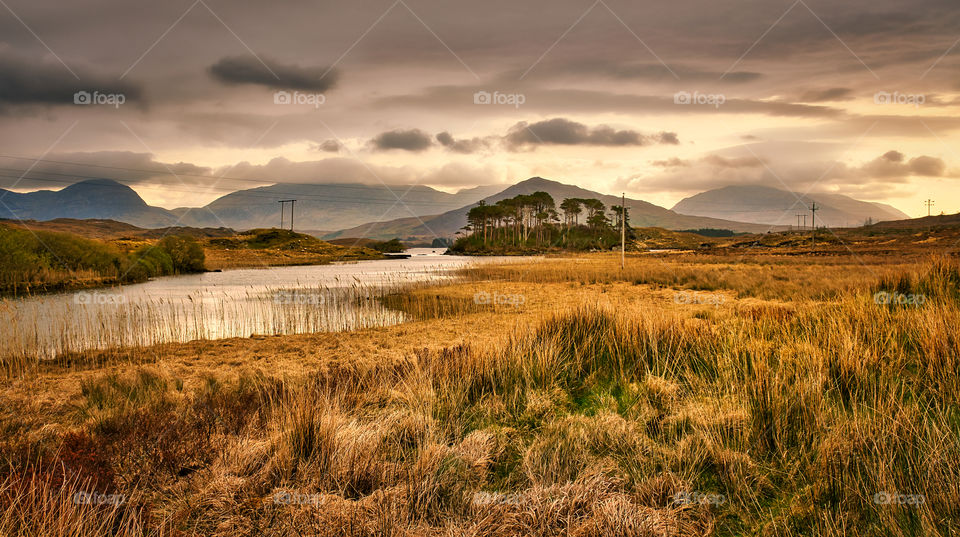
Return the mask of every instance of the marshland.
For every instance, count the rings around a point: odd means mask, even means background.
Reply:
[[[842,535],[953,535],[960,519],[960,264],[950,256],[707,254],[630,254],[621,270],[619,254],[593,253],[460,266],[448,277],[381,287],[371,298],[397,321],[331,330],[318,325],[281,336],[270,333],[70,351],[51,359],[5,367],[1,409],[0,534],[19,535]]]

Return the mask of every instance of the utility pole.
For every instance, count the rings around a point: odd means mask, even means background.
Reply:
[[[931,216],[931,208],[934,204],[934,200],[929,199],[924,202],[924,203],[927,207],[928,211],[928,217]]]
[[[291,209],[290,230],[293,231],[294,213],[295,202],[298,200],[292,199],[287,200],[280,200],[277,202],[281,204],[281,222],[280,229],[284,229],[284,210],[286,202],[291,204]]]
[[[622,193],[621,212],[621,270],[625,270],[625,234],[626,216],[625,197],[625,193]]]
[[[798,221],[797,219],[798,224],[797,226],[798,230],[802,230],[803,229],[800,225],[801,217],[804,217],[804,223],[805,221],[805,215],[803,214],[798,214],[796,215],[798,219]]]
[[[819,209],[814,202],[811,206],[812,218],[812,244],[815,248],[815,235],[816,231],[815,218],[815,212]]]

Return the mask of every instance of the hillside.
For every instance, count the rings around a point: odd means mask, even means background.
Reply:
[[[810,208],[814,202],[819,208],[816,215],[817,225],[832,227],[854,227],[862,225],[868,218],[874,221],[897,220],[909,218],[906,214],[887,204],[860,201],[847,196],[836,194],[802,194],[765,186],[754,185],[750,186],[729,186],[700,193],[682,200],[672,208],[676,212],[689,215],[726,219],[768,225],[797,225],[797,214],[807,214],[807,225],[811,225]]]
[[[407,218],[373,224],[367,224],[327,234],[324,238],[332,238],[344,236],[363,236],[379,239],[394,237],[415,238],[451,237],[467,223],[466,212],[479,203],[470,204],[432,217],[421,217],[422,223],[417,219]],[[629,210],[631,224],[636,227],[660,227],[670,229],[718,228],[742,232],[763,233],[771,228],[766,225],[745,223],[719,219],[684,215],[644,201],[627,198],[625,203]],[[534,177],[509,187],[499,193],[482,199],[486,204],[494,204],[501,200],[540,191],[548,192],[558,204],[565,198],[593,198],[601,200],[608,207],[621,204],[621,197],[607,195],[538,177]]]
[[[184,226],[153,228],[144,228],[123,222],[105,219],[86,219],[58,218],[45,221],[31,220],[6,220],[0,219],[0,224],[38,231],[69,233],[88,238],[107,240],[126,238],[158,239],[168,235],[188,235],[196,238],[227,237],[237,234],[234,230],[227,228],[196,228]]]
[[[960,213],[950,215],[939,215],[910,219],[886,221],[864,227],[863,229],[869,231],[908,230],[922,229],[953,228],[960,227]]]
[[[257,229],[225,237],[211,238],[204,242],[208,269],[219,269],[291,265],[306,265],[325,264],[337,261],[351,261],[382,258],[382,253],[362,245],[335,245],[308,235],[280,229]]]

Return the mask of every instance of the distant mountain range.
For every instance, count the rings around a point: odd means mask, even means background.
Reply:
[[[483,186],[461,190],[452,194],[424,186],[393,186],[354,184],[277,184],[269,186],[233,192],[217,199],[203,208],[178,208],[171,212],[183,218],[181,224],[199,227],[218,227],[223,225],[236,229],[275,227],[280,226],[280,200],[295,199],[295,223],[299,229],[332,230],[355,226],[368,222],[436,214],[464,206],[502,190],[504,186]],[[286,218],[289,223],[289,205]]]
[[[279,199],[296,199],[295,226],[297,230],[310,230],[323,238],[425,239],[454,236],[466,223],[466,212],[481,201],[490,204],[522,194],[546,190],[558,204],[565,198],[597,198],[608,206],[620,205],[620,198],[537,177],[509,186],[485,186],[467,189],[451,194],[423,186],[414,187],[349,184],[279,184],[230,193],[201,208],[180,208],[171,210],[150,206],[131,188],[113,180],[99,179],[79,182],[58,191],[44,190],[20,193],[0,189],[0,218],[45,221],[63,218],[115,220],[143,228],[186,226],[201,228],[232,228],[238,230],[279,226],[280,220]],[[671,210],[640,200],[627,199],[632,225],[639,227],[660,227],[674,230],[714,228],[753,233],[782,229],[797,222],[795,214],[808,211],[809,204],[816,202],[819,207],[817,222],[832,226],[857,226],[870,217],[875,221],[907,219],[907,215],[888,205],[864,202],[836,194],[801,195],[763,186],[739,186],[711,190],[683,200]]]
[[[797,225],[797,214],[807,214],[807,226],[813,224],[810,209],[815,202],[818,208],[816,213],[817,225],[832,227],[860,227],[870,218],[872,222],[907,219],[911,217],[887,204],[860,201],[847,196],[836,194],[802,194],[765,186],[751,186],[732,186],[711,190],[683,199],[673,207],[674,211],[684,214],[771,225]]]
[[[461,190],[453,194],[422,186],[394,186],[351,184],[281,184],[233,192],[221,197],[204,207],[168,209],[150,206],[130,187],[109,179],[98,179],[78,182],[58,191],[41,190],[27,193],[18,193],[0,189],[0,219],[49,220],[60,218],[91,219],[110,219],[148,228],[163,227],[176,225],[198,227],[227,227],[239,230],[280,226],[280,200],[296,199],[295,223],[299,229],[330,230],[359,225],[366,222],[440,213],[469,204],[501,190],[504,186],[483,186]]]
[[[394,237],[420,239],[452,236],[467,223],[466,216],[468,210],[478,204],[479,201],[435,216],[415,218],[408,218],[376,223],[370,223],[324,235],[322,238],[352,237],[359,236],[382,239]],[[628,207],[631,225],[639,227],[660,227],[677,230],[707,228],[728,229],[743,232],[765,232],[770,226],[719,219],[684,215],[644,201],[627,198],[625,202]],[[486,204],[493,204],[501,200],[540,191],[548,192],[558,205],[565,198],[597,198],[608,207],[621,204],[621,197],[607,195],[538,177],[534,177],[513,185],[498,193],[483,199]]]

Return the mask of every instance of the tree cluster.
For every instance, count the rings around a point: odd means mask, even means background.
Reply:
[[[540,191],[501,200],[494,204],[480,203],[469,210],[467,216],[468,223],[459,242],[462,250],[469,244],[474,249],[493,247],[504,247],[535,248],[552,247],[584,249],[609,247],[610,241],[619,240],[619,231],[624,211],[620,206],[612,206],[609,215],[605,204],[597,199],[567,198],[560,203],[559,210],[552,196],[548,192]],[[629,229],[629,211],[626,210],[627,225]]]

